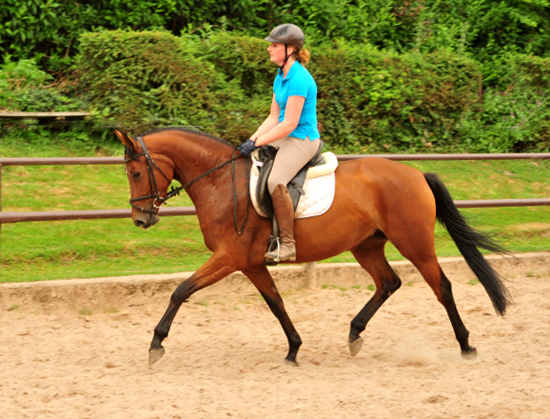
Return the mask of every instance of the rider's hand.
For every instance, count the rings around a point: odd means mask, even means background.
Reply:
[[[239,148],[240,151],[242,155],[246,156],[250,154],[255,150],[258,148],[253,140],[249,139],[247,141],[242,144]]]

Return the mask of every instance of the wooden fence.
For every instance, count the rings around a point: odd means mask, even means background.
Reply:
[[[77,157],[73,158],[0,158],[0,229],[3,224],[20,222],[66,220],[104,219],[109,218],[131,218],[131,209],[63,211],[19,212],[2,212],[2,167],[7,166],[50,165],[92,165],[99,164],[104,165],[123,164],[123,158],[117,157],[90,157],[86,158]],[[505,154],[414,154],[372,155],[338,155],[338,160],[343,161],[360,158],[384,157],[391,160],[402,161],[443,160],[471,160],[550,159],[550,153],[509,153]],[[542,206],[550,204],[550,198],[542,198],[540,199],[507,199],[485,200],[472,200],[454,201],[458,208],[492,207]],[[196,214],[194,207],[162,207],[159,213],[162,216],[171,216],[192,215]]]

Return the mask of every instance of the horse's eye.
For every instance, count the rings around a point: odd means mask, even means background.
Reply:
[[[140,178],[141,174],[141,172],[136,172],[132,173],[132,176],[134,180],[136,180]]]

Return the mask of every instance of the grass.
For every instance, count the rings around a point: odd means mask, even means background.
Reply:
[[[138,229],[127,219],[18,223],[2,225],[0,240],[0,282],[13,282],[194,271],[209,258],[210,252],[205,248],[197,218],[193,216],[164,217],[158,225],[148,230]],[[129,195],[128,182],[122,165],[102,166],[40,166],[4,167],[2,171],[2,211],[48,211],[127,208]],[[545,160],[534,161],[516,160],[512,161],[444,161],[406,163],[423,171],[437,173],[447,185],[455,200],[473,199],[550,198],[550,162]],[[490,208],[461,210],[477,229],[495,236],[499,242],[512,251],[521,252],[550,250],[550,207],[519,207],[515,208]],[[75,151],[50,144],[46,147],[29,148],[13,143],[0,144],[0,155],[9,157],[28,156],[76,156]],[[460,254],[446,232],[438,225],[436,229],[436,248],[439,256],[452,256]],[[355,262],[350,252],[323,262]],[[187,196],[181,195],[170,203],[177,206],[192,206]],[[401,256],[393,246],[387,245],[388,260],[401,260]],[[93,155],[93,151],[83,153],[77,155]]]

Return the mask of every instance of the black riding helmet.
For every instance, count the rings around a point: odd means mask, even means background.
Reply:
[[[265,40],[271,42],[281,43],[285,45],[285,60],[283,64],[280,68],[282,69],[288,60],[287,47],[289,45],[297,46],[299,50],[303,47],[305,40],[305,36],[302,30],[297,26],[293,24],[283,24],[274,28],[269,35]]]

